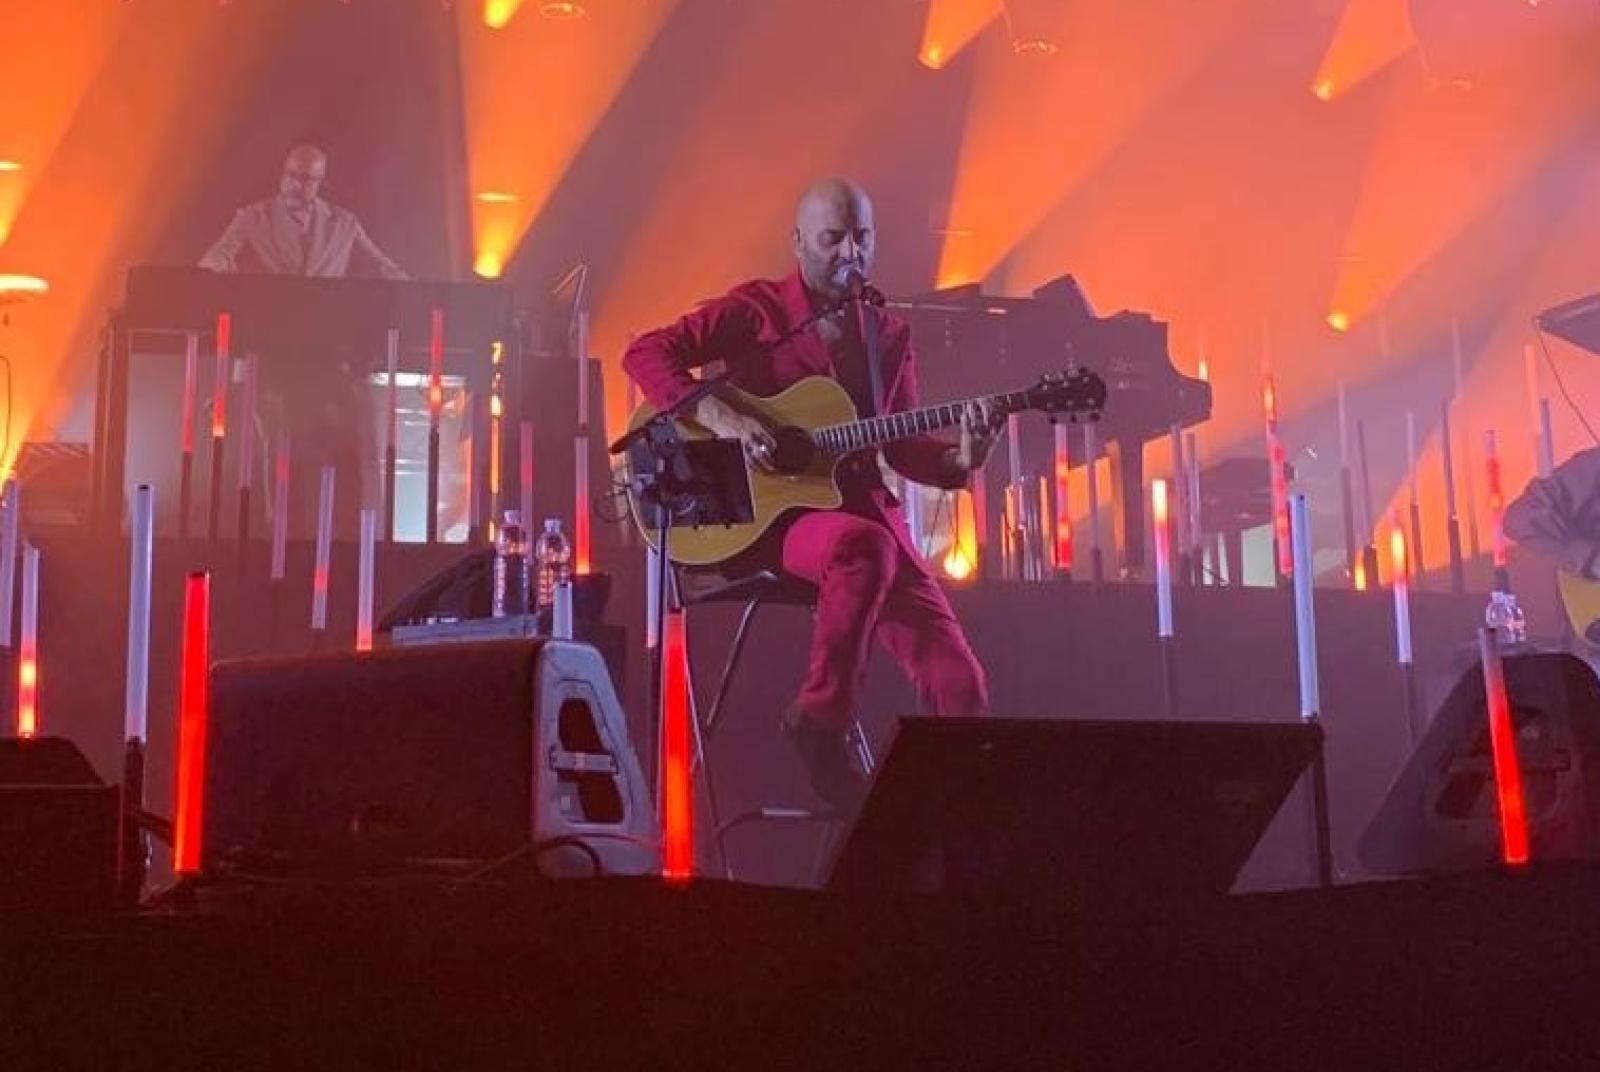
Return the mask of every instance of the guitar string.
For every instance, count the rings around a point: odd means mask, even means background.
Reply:
[[[1025,392],[1007,392],[957,402],[947,403],[817,428],[810,434],[813,442],[829,451],[847,452],[950,426],[959,422],[962,413],[970,402],[985,401],[998,403],[1004,408],[1014,407]],[[895,422],[909,422],[908,427],[896,428]],[[918,426],[924,418],[927,422],[926,427]]]

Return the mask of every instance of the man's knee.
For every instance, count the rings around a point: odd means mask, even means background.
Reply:
[[[838,535],[829,549],[828,562],[829,569],[845,569],[866,574],[887,583],[894,573],[898,549],[894,536],[883,527],[869,523],[849,527]]]

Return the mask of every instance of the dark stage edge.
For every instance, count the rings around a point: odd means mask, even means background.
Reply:
[[[64,924],[10,917],[0,938],[0,1068],[301,1068],[642,1067],[673,1068],[1589,1068],[1600,1062],[1600,867],[1570,865],[1499,874],[1236,897],[1202,906],[1133,906],[1085,917],[1026,902],[837,895],[704,882],[673,888],[648,879],[446,889],[436,884],[306,890],[286,887],[207,898],[206,910]]]

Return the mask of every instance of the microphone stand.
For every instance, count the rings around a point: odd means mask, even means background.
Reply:
[[[676,425],[676,421],[729,380],[732,373],[727,371],[704,379],[675,403],[619,437],[607,448],[613,456],[627,452],[641,442],[650,464],[650,470],[633,475],[643,512],[653,511],[657,555],[661,564],[656,576],[655,633],[657,641],[649,669],[653,716],[652,737],[657,743],[655,790],[657,811],[660,815],[663,786],[662,765],[659,744],[666,716],[666,698],[664,690],[666,619],[669,594],[670,548],[670,533],[675,518],[691,512],[703,495],[704,481],[698,478],[684,450],[684,439]]]

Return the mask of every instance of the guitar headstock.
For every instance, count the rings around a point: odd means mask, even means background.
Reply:
[[[1095,420],[1101,415],[1107,396],[1106,384],[1098,374],[1088,369],[1081,368],[1044,374],[1036,384],[1022,392],[1027,408],[1042,411],[1053,416],[1065,415],[1071,420]]]

